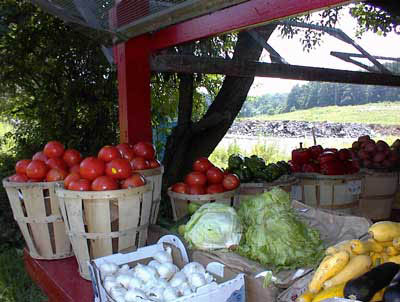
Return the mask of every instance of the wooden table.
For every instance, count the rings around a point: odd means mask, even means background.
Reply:
[[[48,298],[48,302],[90,302],[94,301],[91,282],[84,279],[79,275],[77,262],[75,257],[71,257],[59,260],[41,260],[33,259],[25,249],[24,252],[24,261],[26,270],[34,282],[38,285]]]

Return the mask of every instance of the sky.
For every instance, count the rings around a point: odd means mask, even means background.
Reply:
[[[289,64],[350,70],[360,70],[360,67],[343,61],[330,55],[331,51],[347,52],[352,53],[360,53],[354,47],[326,34],[322,37],[322,41],[321,45],[307,53],[303,50],[298,36],[290,39],[280,37],[279,30],[276,30],[271,37],[268,42]],[[341,29],[359,45],[372,55],[376,56],[399,57],[400,35],[390,34],[385,37],[369,32],[364,34],[361,39],[356,39],[354,33],[355,33],[356,23],[352,17],[344,13],[337,27]],[[257,96],[269,93],[282,93],[289,92],[294,85],[307,83],[306,81],[288,80],[273,78],[265,78],[257,77],[249,93],[250,96]],[[264,50],[260,61],[269,62],[269,53]]]

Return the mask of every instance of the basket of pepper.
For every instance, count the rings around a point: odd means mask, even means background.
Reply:
[[[297,184],[297,179],[291,175],[291,167],[286,161],[279,161],[275,163],[266,164],[264,159],[256,155],[252,155],[249,157],[244,157],[239,154],[234,154],[229,157],[227,171],[235,174],[239,177],[241,184],[238,194],[240,199],[246,198],[251,195],[261,194],[269,190],[273,187],[277,186],[290,193],[292,185]]]

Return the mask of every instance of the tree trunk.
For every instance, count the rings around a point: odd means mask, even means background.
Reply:
[[[164,190],[172,184],[183,180],[184,175],[191,170],[192,165],[195,159],[199,157],[208,157],[225,135],[231,126],[240,111],[255,77],[239,77],[227,76],[224,81],[218,94],[204,116],[197,122],[192,122],[191,117],[193,98],[193,75],[179,75],[180,81],[179,115],[178,124],[173,130],[167,142],[164,160],[165,171],[163,180]],[[233,56],[233,60],[245,60],[258,61],[263,49],[246,31],[239,33]],[[264,27],[268,32],[268,39],[276,27],[276,24],[271,24]]]

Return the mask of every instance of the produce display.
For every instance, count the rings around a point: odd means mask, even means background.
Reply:
[[[179,182],[173,185],[171,189],[173,192],[193,195],[214,194],[233,190],[240,186],[240,181],[237,175],[223,171],[219,168],[215,166],[205,157],[201,157],[194,162],[192,168],[192,172],[188,173],[184,178],[184,182]]]
[[[388,302],[393,302],[400,301],[400,278],[397,276],[400,271],[400,223],[388,221],[381,221],[370,226],[369,231],[370,238],[365,240],[347,240],[339,243],[326,249],[325,253],[326,255],[319,265],[308,285],[307,291],[297,298],[296,302],[318,302],[330,298],[345,298],[365,302],[375,302],[379,301]]]
[[[240,181],[244,183],[257,182],[272,182],[276,180],[282,176],[282,175],[286,175],[291,173],[290,165],[284,161],[280,161],[276,163],[266,164],[264,159],[259,157],[256,155],[252,155],[249,157],[244,157],[239,154],[234,154],[229,157],[227,171],[235,174],[239,176]]]
[[[98,191],[122,189],[133,187],[143,186],[146,182],[144,177],[134,171],[157,168],[161,165],[155,157],[155,150],[153,144],[146,142],[139,142],[133,146],[125,143],[114,146],[105,146],[100,149],[97,156],[90,156],[82,159],[80,152],[74,149],[65,149],[64,145],[57,141],[50,141],[45,146],[43,150],[35,153],[32,159],[24,159],[17,162],[15,167],[16,173],[8,178],[11,181],[17,182],[64,181],[65,189],[80,191]]]
[[[204,250],[228,248],[239,245],[242,233],[242,227],[235,209],[225,204],[215,203],[209,203],[201,206],[191,217],[187,224],[182,227],[181,231],[184,235],[185,240],[189,243],[189,246]]]
[[[381,140],[375,141],[368,136],[359,137],[357,141],[353,142],[351,150],[354,159],[359,161],[361,167],[369,169],[383,169],[391,171],[400,169],[400,141],[398,138],[390,147],[385,141]]]
[[[172,253],[171,248],[167,247],[166,251],[160,251],[155,254],[152,259],[147,265],[138,263],[135,267],[131,268],[127,265],[119,266],[111,262],[103,263],[99,268],[104,288],[111,297],[117,302],[134,302],[143,300],[148,301],[162,302],[173,301],[181,297],[190,295],[197,292],[198,289],[215,281],[213,276],[207,272],[201,264],[196,262],[191,262],[187,264],[180,270],[173,262]]]
[[[324,247],[318,231],[309,227],[297,217],[297,215],[292,207],[288,193],[279,188],[275,187],[273,189],[261,195],[257,195],[246,200],[240,203],[238,214],[243,226],[243,233],[241,241],[237,251],[240,255],[259,262],[264,265],[279,270],[314,266],[319,262],[323,255]]]
[[[347,149],[338,150],[335,148],[328,148],[324,149],[321,145],[317,145],[307,148],[303,148],[301,142],[299,148],[292,151],[292,158],[289,162],[293,173],[320,173],[326,175],[341,175],[358,173],[360,169],[358,160],[353,160],[351,151]]]

